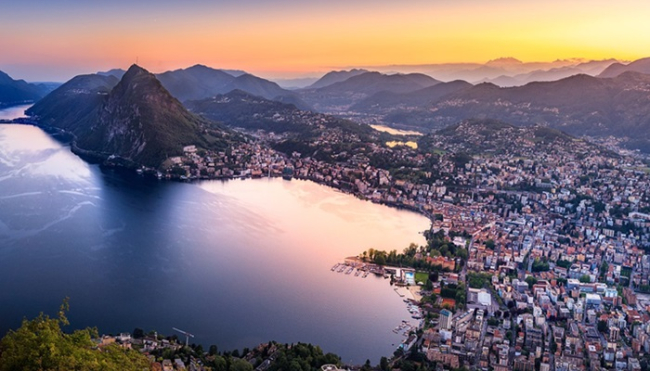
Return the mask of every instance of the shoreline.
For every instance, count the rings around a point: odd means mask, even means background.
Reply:
[[[13,119],[9,122],[0,122],[0,124],[9,124],[28,125],[38,127],[50,135],[58,134],[67,136],[71,139],[69,143],[72,152],[86,162],[114,168],[121,168],[133,171],[140,175],[148,175],[156,177],[159,172],[157,169],[149,168],[137,164],[129,160],[116,157],[110,154],[84,149],[77,146],[76,141],[76,136],[72,133],[63,129],[41,124],[37,120],[27,117]],[[333,182],[321,181],[314,177],[293,175],[288,179],[285,178],[283,174],[268,174],[255,177],[248,174],[243,176],[200,177],[180,178],[169,178],[157,176],[159,180],[166,180],[188,182],[210,180],[233,180],[237,179],[244,180],[248,179],[277,178],[282,177],[287,180],[296,179],[310,181],[316,184],[328,187],[362,200],[389,207],[414,212],[427,218],[430,224],[429,231],[433,226],[435,219],[434,214],[423,210],[417,207],[396,202],[376,201],[367,197],[363,194],[346,190],[342,185],[338,185]],[[287,155],[280,152],[286,159],[288,159]]]
[[[403,342],[395,348],[398,349],[406,344],[411,336],[413,331],[423,328],[425,323],[424,313],[420,303],[422,297],[419,293],[421,289],[420,285],[413,285],[401,283],[394,283],[393,277],[396,271],[400,273],[400,278],[407,271],[416,271],[412,268],[407,268],[384,265],[382,266],[367,262],[357,256],[344,258],[343,263],[337,263],[330,269],[333,273],[346,275],[352,277],[365,278],[371,273],[377,276],[386,279],[391,278],[390,283],[394,291],[406,305],[406,309],[410,313],[411,319],[415,321],[412,325],[410,320],[404,320],[393,332],[397,334],[401,333],[404,338]]]
[[[39,124],[37,121],[27,118],[15,119],[8,123],[0,123],[10,125],[25,125],[37,127],[58,141],[63,141],[65,145],[69,145],[72,153],[76,155],[81,159],[90,164],[106,166],[107,155],[96,152],[84,150],[76,146],[74,134],[63,129]],[[432,225],[432,218],[421,212],[417,208],[409,207],[395,203],[379,202],[363,196],[363,194],[353,192],[331,182],[321,181],[311,177],[294,176],[295,180],[309,181],[322,186],[326,186],[331,189],[348,195],[352,195],[361,200],[370,201],[375,204],[379,204],[397,209],[410,211],[426,217],[429,221],[429,229]],[[192,178],[187,180],[187,182],[209,180],[213,180],[254,179],[258,179],[249,175],[241,177],[203,178]],[[136,167],[129,167],[114,163],[113,167],[118,170],[131,174],[137,174]],[[271,173],[268,175],[264,175],[258,178],[278,178],[283,175]],[[181,179],[165,179],[178,181]],[[153,174],[145,174],[148,176]],[[92,161],[93,159],[98,161]]]

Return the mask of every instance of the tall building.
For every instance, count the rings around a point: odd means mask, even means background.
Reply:
[[[615,326],[611,326],[609,329],[609,340],[612,342],[616,342],[618,339],[620,330],[619,328]]]
[[[440,323],[441,329],[447,330],[451,329],[452,325],[452,320],[453,314],[449,310],[443,309],[440,313]]]
[[[543,343],[543,334],[541,330],[536,328],[531,327],[527,327],[525,333],[525,345],[527,349],[534,350],[537,346],[542,347]]]

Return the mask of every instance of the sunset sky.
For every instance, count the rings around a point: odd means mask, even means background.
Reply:
[[[172,1],[168,0],[147,1],[121,0],[104,1],[74,0],[46,1],[24,0],[16,1],[0,0],[0,69],[14,77],[34,81],[64,81],[78,74],[119,67],[124,68],[135,62],[154,72],[186,67],[199,63],[218,68],[242,69],[267,78],[313,76],[329,70],[357,66],[459,62],[483,62],[500,57],[511,56],[527,62],[579,57],[593,59],[615,58],[630,60],[650,56],[650,2],[643,0],[536,1],[530,0],[428,0],[424,1],[344,0],[313,1],[305,0],[266,1],[262,0],[213,1],[201,0]]]

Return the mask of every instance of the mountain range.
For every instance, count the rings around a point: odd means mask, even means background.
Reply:
[[[382,92],[403,93],[410,92],[432,86],[440,82],[426,75],[418,73],[389,75],[376,72],[362,72],[360,73],[352,73],[352,76],[342,81],[339,81],[317,88],[304,89],[299,91],[301,98],[318,111],[325,112],[334,112],[347,109],[356,102],[378,93]],[[346,76],[339,74],[327,79],[330,81],[336,81],[340,77]],[[323,83],[316,85],[319,86],[323,85]]]
[[[636,148],[650,149],[650,75],[633,72],[625,72],[613,78],[599,78],[586,75],[577,75],[551,82],[535,82],[520,87],[502,88],[490,83],[472,85],[460,82],[448,87],[443,85],[430,87],[429,100],[424,92],[401,94],[378,94],[352,106],[349,110],[375,117],[388,124],[416,127],[426,130],[436,130],[469,118],[488,118],[502,120],[519,126],[542,125],[560,129],[574,135],[606,136],[611,135],[628,138],[628,144]],[[444,94],[443,87],[448,89],[448,94]]]
[[[35,118],[42,124],[64,129],[75,135],[75,148],[80,152],[103,158],[114,155],[133,163],[157,167],[168,157],[182,154],[183,145],[195,145],[205,148],[226,148],[230,133],[217,125],[188,112],[183,105],[166,90],[154,75],[136,65],[132,65],[119,81],[114,75],[87,75],[75,77],[30,108],[26,113]],[[204,134],[208,128],[212,131],[209,137]]]
[[[597,76],[600,77],[615,77],[625,72],[637,72],[646,74],[650,74],[650,58],[644,58],[632,62],[628,64],[614,63],[609,66]]]
[[[405,93],[399,93],[388,91],[382,91],[360,101],[350,107],[351,111],[370,113],[376,113],[381,112],[386,113],[396,109],[405,109],[423,107],[449,94],[469,88],[473,85],[464,81],[458,80],[446,83],[440,83],[421,89]]]
[[[344,81],[352,77],[365,73],[370,71],[363,69],[353,69],[351,70],[331,71],[327,73],[308,87],[305,88],[310,89],[316,89],[320,88],[340,82]]]
[[[51,84],[36,84],[28,83],[23,80],[15,80],[5,73],[0,70],[0,108],[21,104],[32,103],[40,99],[51,91]]]
[[[485,79],[479,82],[490,82],[501,87],[505,87],[522,86],[531,82],[536,82],[553,81],[580,74],[585,74],[593,76],[599,75],[604,70],[613,64],[618,62],[613,59],[599,61],[589,61],[575,65],[558,67],[549,69],[537,70],[527,73],[512,75],[502,75],[498,77],[490,79]]]
[[[430,134],[424,135],[418,138],[418,148],[429,151],[434,150],[440,146],[452,144],[461,152],[472,155],[486,153],[495,153],[499,154],[508,153],[514,154],[523,152],[524,148],[531,146],[545,146],[553,143],[557,143],[563,146],[569,146],[578,139],[561,131],[547,127],[537,126],[522,127],[491,119],[473,119],[462,121]]]
[[[195,65],[188,68],[164,72],[154,75],[174,97],[183,102],[208,98],[235,90],[240,90],[269,99],[274,99],[279,101],[290,102],[304,109],[311,109],[308,105],[302,101],[296,93],[282,88],[276,83],[238,70],[224,70],[216,69],[202,65]],[[104,72],[99,72],[100,75],[110,75],[121,78],[125,71],[120,69],[114,69]]]
[[[586,74],[595,76],[601,73],[610,65],[619,61],[612,59],[598,60],[572,59],[558,60],[550,62],[523,62],[515,58],[507,57],[493,60],[483,63],[452,63],[409,65],[395,65],[363,67],[372,70],[385,73],[412,73],[417,72],[426,74],[438,80],[444,81],[463,80],[472,83],[491,82],[503,87],[512,86],[518,86],[535,81],[551,81],[577,74]]]
[[[186,106],[194,113],[215,121],[221,122],[227,126],[241,128],[249,130],[262,130],[278,134],[297,135],[304,139],[316,136],[328,129],[337,129],[344,133],[365,136],[378,133],[368,125],[361,125],[357,123],[330,115],[298,109],[295,105],[266,99],[240,90],[235,90],[225,94],[206,99],[186,102]]]
[[[514,87],[502,87],[486,81],[475,85],[461,80],[442,82],[422,73],[390,74],[360,70],[333,71],[306,89],[288,91],[269,81],[243,72],[237,75],[200,65],[155,75],[135,65],[127,71],[113,70],[93,75],[77,76],[36,103],[28,112],[43,124],[65,129],[76,135],[77,147],[107,154],[115,154],[132,161],[154,166],[167,157],[178,153],[183,144],[196,144],[200,146],[225,145],[229,132],[210,120],[220,121],[229,125],[252,130],[261,129],[278,133],[309,134],[321,123],[323,127],[338,127],[351,133],[363,126],[351,123],[348,118],[368,123],[374,122],[431,132],[470,119],[496,119],[520,126],[544,126],[559,129],[576,136],[614,136],[623,138],[630,147],[650,151],[650,77],[649,71],[650,59],[643,59],[627,64],[614,63],[604,67],[609,61],[572,63],[560,61],[553,73],[564,74],[579,68],[594,74],[604,68],[597,78],[588,74],[579,74],[548,82],[534,82]],[[509,58],[492,61],[483,67],[496,69],[513,68],[523,63]],[[214,128],[219,139],[212,144],[203,134],[207,128]],[[9,79],[13,84],[33,89],[29,84]],[[337,114],[338,118],[326,114]]]

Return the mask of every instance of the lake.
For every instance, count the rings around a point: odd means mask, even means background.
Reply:
[[[25,110],[32,106],[33,105],[29,104],[27,105],[23,105],[15,106],[3,109],[0,109],[0,120],[12,120],[12,119],[25,116],[24,114]]]
[[[383,125],[369,125],[374,129],[379,131],[386,132],[393,135],[400,135],[404,136],[411,135],[420,136],[424,135],[422,133],[417,131],[403,130],[398,129],[390,127]]]
[[[309,342],[342,356],[344,362],[364,363],[369,358],[375,365],[381,356],[390,356],[403,337],[391,331],[404,320],[412,320],[403,302],[386,280],[371,275],[366,278],[329,271],[334,264],[370,248],[403,250],[410,242],[425,243],[420,232],[429,227],[429,221],[420,215],[366,202],[314,183],[294,180],[270,179],[179,183],[154,180],[108,170],[86,163],[70,152],[69,147],[34,126],[0,125],[0,282],[0,332],[18,327],[23,317],[32,318],[42,311],[54,316],[63,298],[69,296],[71,329],[96,325],[101,333],[129,332],[138,327],[172,336],[173,326],[195,334],[193,341],[204,345],[217,344],[220,350],[250,347],[273,339],[281,343]]]

